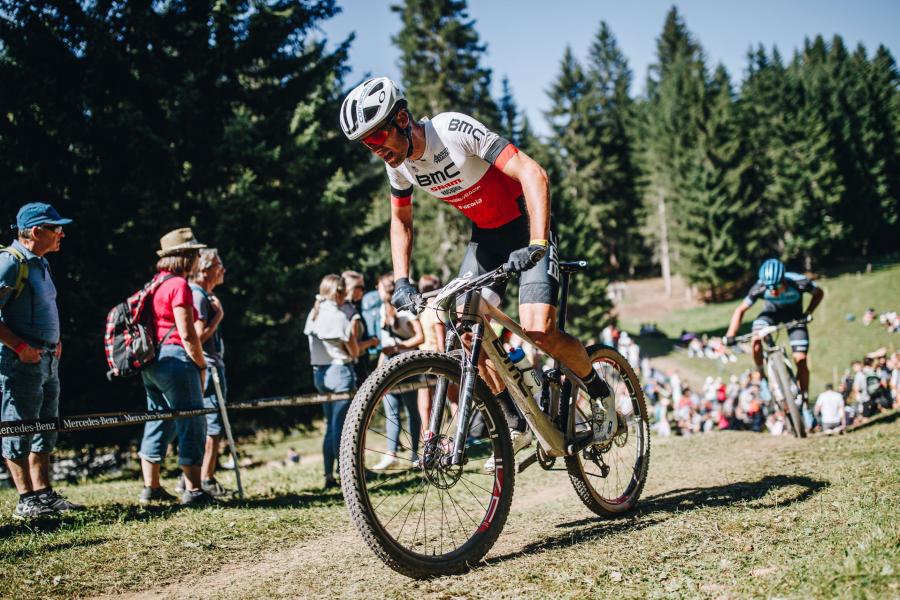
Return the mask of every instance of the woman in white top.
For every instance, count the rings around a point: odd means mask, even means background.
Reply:
[[[382,301],[380,338],[382,346],[382,361],[387,357],[413,350],[419,347],[425,339],[421,323],[416,315],[409,311],[396,311],[390,302],[394,289],[393,275],[383,275],[378,282],[378,291]],[[400,406],[406,407],[408,419],[408,428],[413,462],[419,459],[417,453],[421,431],[421,420],[417,406],[417,393],[413,391],[400,394],[385,394],[384,401],[386,424],[387,450],[385,456],[372,468],[377,471],[392,469],[398,462],[397,454],[401,429]]]
[[[356,387],[355,375],[352,364],[359,351],[353,324],[340,308],[345,299],[344,284],[341,276],[329,274],[322,279],[314,307],[310,312],[303,332],[309,337],[310,355],[315,387],[319,393],[353,392]],[[334,477],[334,465],[337,457],[342,429],[350,403],[349,399],[324,403],[323,409],[326,426],[323,448],[325,489],[339,486]]]

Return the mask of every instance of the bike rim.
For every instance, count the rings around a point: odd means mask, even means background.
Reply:
[[[611,443],[591,446],[578,453],[577,457],[584,480],[596,498],[612,508],[625,506],[631,502],[636,491],[640,490],[649,432],[646,419],[639,401],[639,388],[612,358],[597,355],[591,360],[595,370],[608,384],[615,394],[617,411],[624,419],[624,430],[620,422],[618,432]],[[580,389],[575,404],[576,408],[575,425],[576,433],[589,430],[591,426],[591,413],[586,394]]]
[[[384,537],[400,551],[424,561],[447,561],[465,553],[491,527],[503,490],[504,472],[495,424],[482,404],[474,403],[473,410],[485,423],[486,437],[467,439],[465,456],[469,459],[461,468],[441,464],[440,458],[450,454],[456,429],[456,419],[451,415],[450,402],[445,402],[440,433],[426,444],[420,435],[413,435],[412,428],[416,421],[406,413],[417,410],[418,391],[392,392],[415,386],[428,385],[432,391],[438,377],[435,368],[405,373],[381,388],[378,401],[367,408],[359,449],[359,476],[365,483],[364,499]],[[391,434],[387,424],[392,424],[402,447],[396,453],[396,464],[378,468],[390,454]],[[493,474],[486,473],[483,466],[492,455],[497,466]],[[438,373],[451,381],[451,388],[458,390],[458,375]],[[389,406],[388,401],[400,406],[400,419]]]

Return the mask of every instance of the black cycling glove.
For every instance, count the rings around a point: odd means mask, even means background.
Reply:
[[[507,272],[516,273],[527,271],[536,265],[547,252],[547,247],[539,244],[532,244],[527,247],[518,249],[511,253],[504,268]]]
[[[398,310],[409,310],[415,313],[417,311],[420,295],[407,277],[395,279],[395,286],[390,303]]]

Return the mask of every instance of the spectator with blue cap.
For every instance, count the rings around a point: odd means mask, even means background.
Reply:
[[[46,255],[60,250],[61,241],[65,236],[63,227],[71,223],[71,219],[61,217],[54,207],[45,203],[29,203],[20,208],[14,228],[18,238],[0,252],[0,388],[2,392],[2,421],[15,421],[59,418],[59,387],[58,366],[62,352],[57,296]],[[25,519],[85,508],[68,500],[52,488],[49,475],[50,455],[56,447],[57,432],[41,432],[36,434],[3,437],[2,454],[20,496],[14,512],[15,517]]]

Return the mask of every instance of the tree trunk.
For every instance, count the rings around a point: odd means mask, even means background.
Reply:
[[[660,260],[664,282],[666,297],[671,297],[672,289],[668,237],[668,232],[664,193],[661,189],[659,192],[658,207],[660,227]]]

